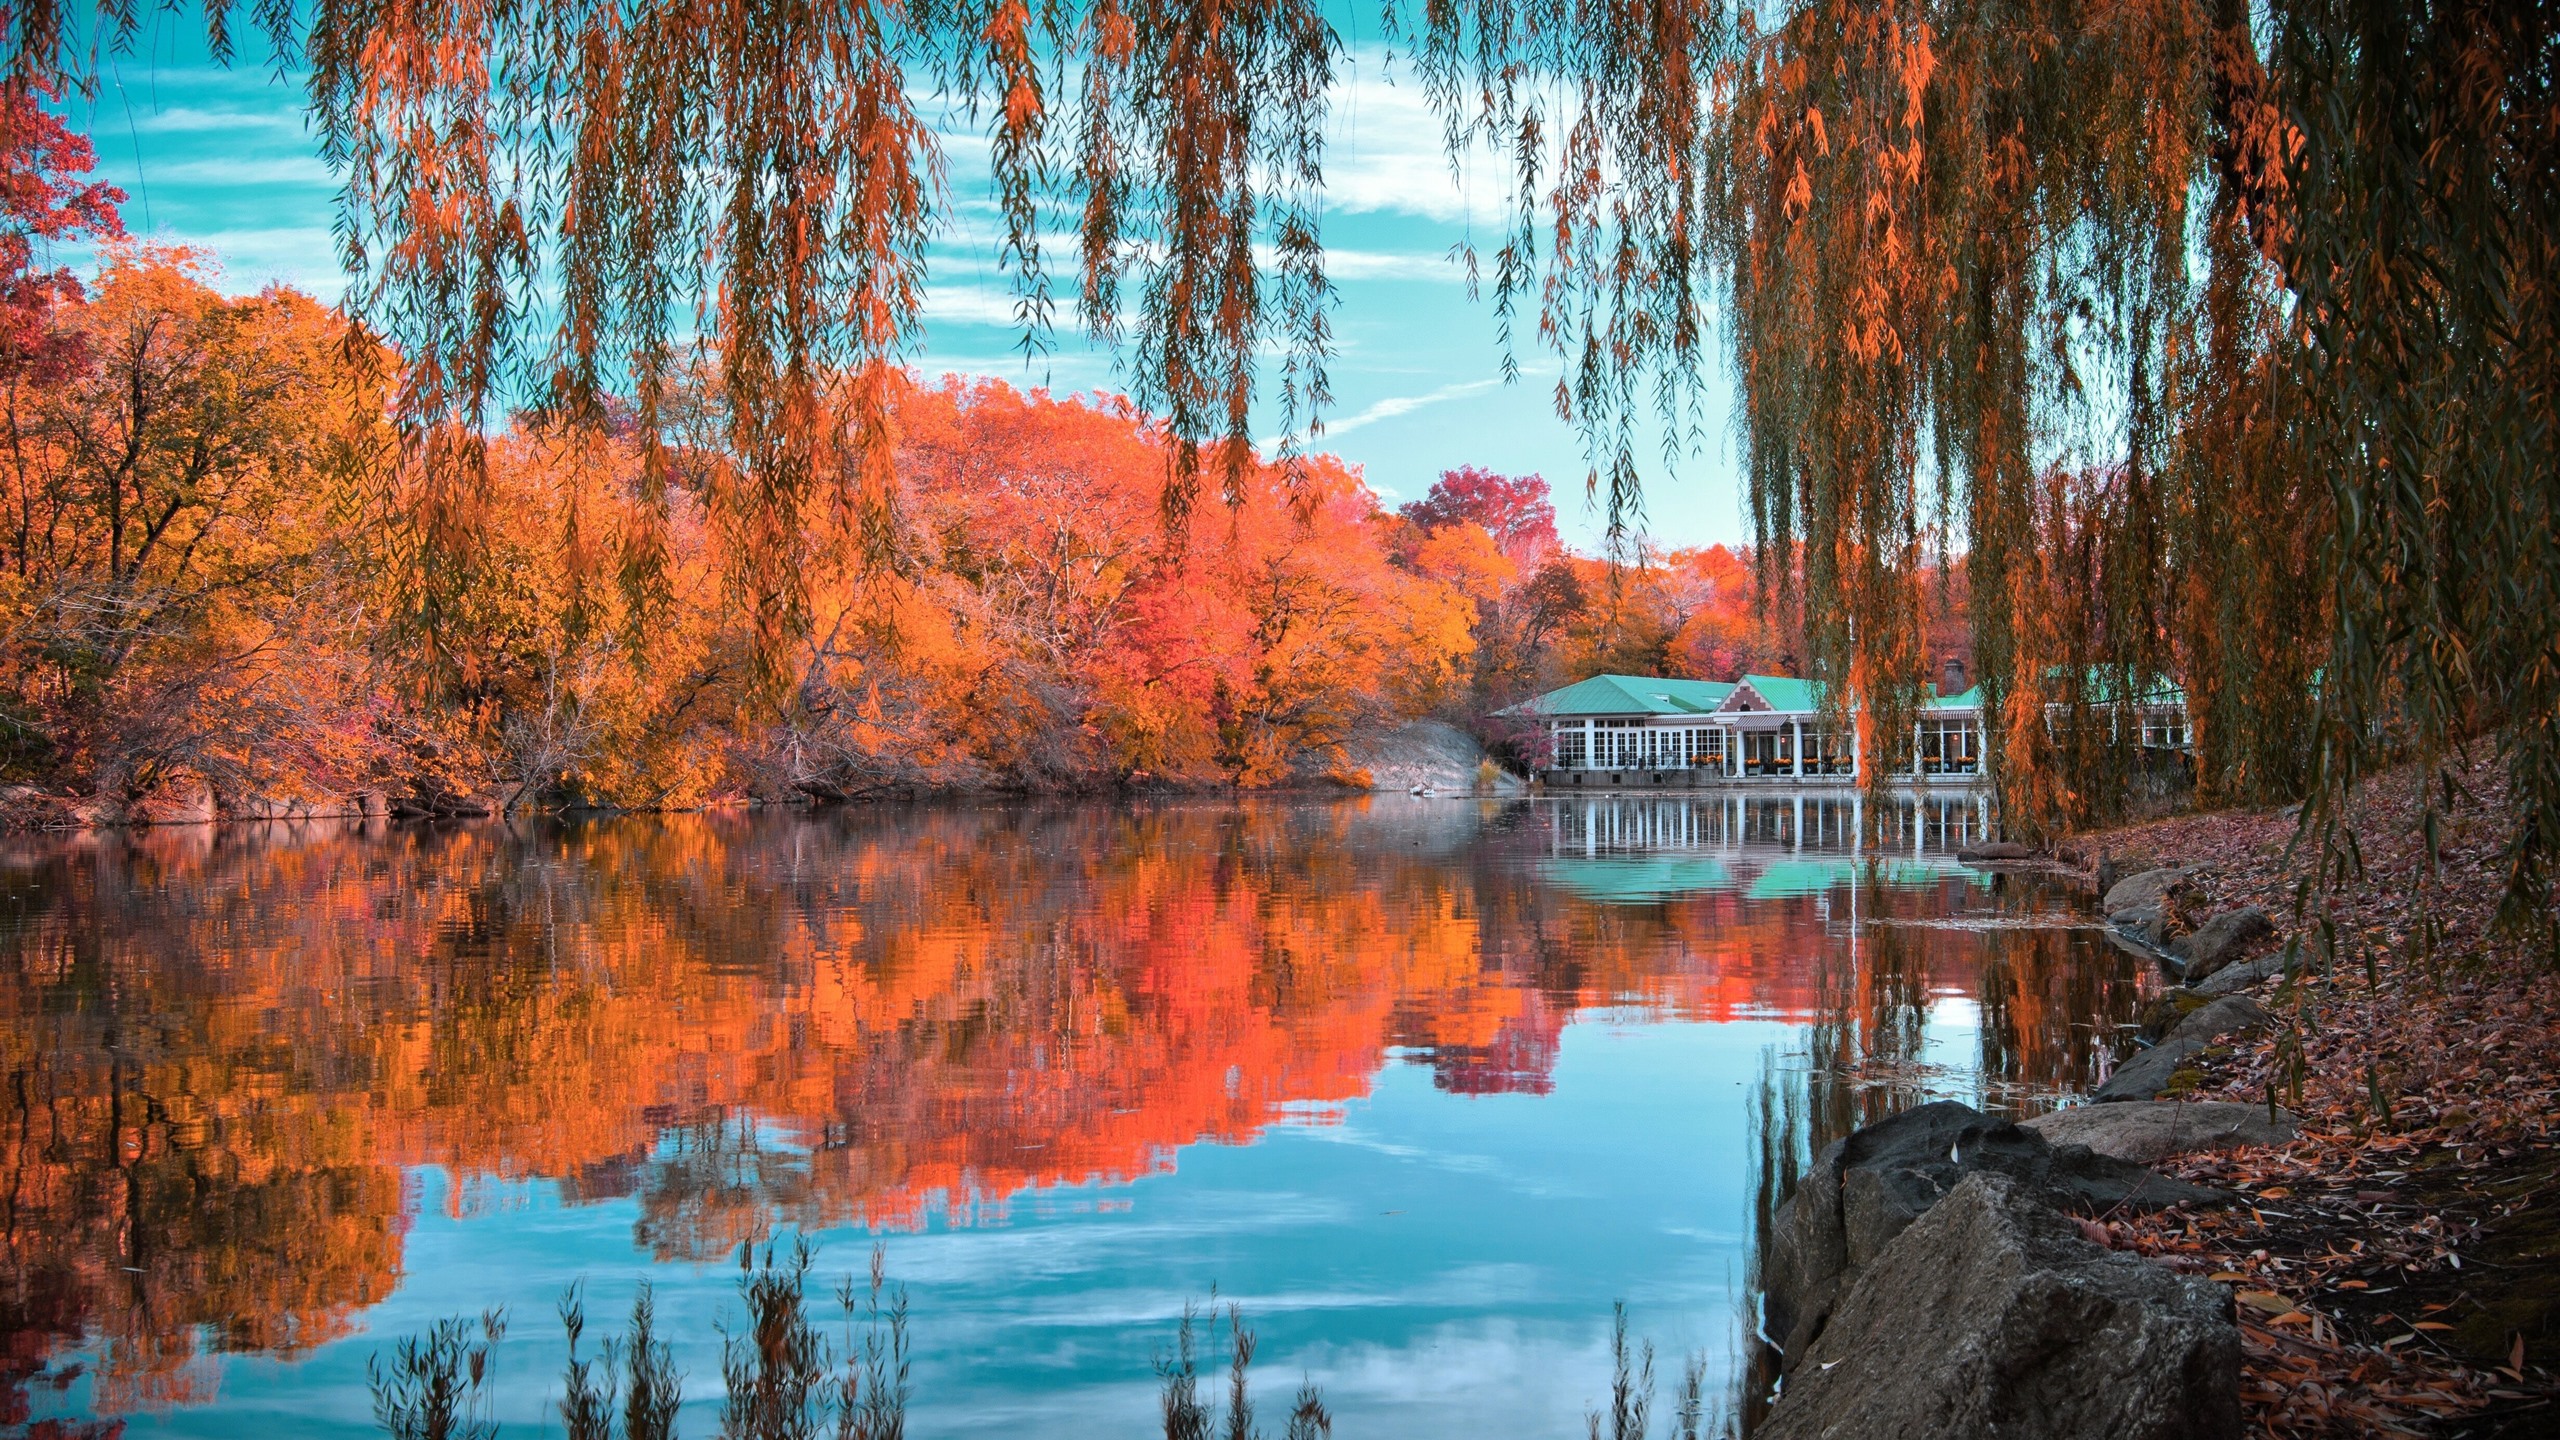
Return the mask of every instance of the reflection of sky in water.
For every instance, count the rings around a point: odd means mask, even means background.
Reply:
[[[1173,1174],[1018,1196],[996,1223],[887,1236],[889,1270],[912,1294],[919,1435],[1143,1435],[1157,1404],[1151,1364],[1171,1343],[1173,1316],[1215,1284],[1260,1333],[1258,1403],[1278,1411],[1303,1374],[1320,1382],[1343,1435],[1574,1435],[1607,1386],[1606,1316],[1617,1298],[1665,1353],[1666,1396],[1681,1352],[1724,1353],[1743,1273],[1750,1139],[1740,1098],[1758,1081],[1761,1047],[1786,1043],[1790,1026],[1638,1024],[1614,1012],[1567,1027],[1551,1095],[1449,1096],[1419,1066],[1391,1065],[1336,1124],[1278,1126],[1250,1145],[1188,1147]],[[135,1418],[134,1435],[257,1436],[366,1428],[365,1355],[439,1317],[504,1302],[511,1322],[498,1356],[510,1432],[557,1433],[555,1300],[569,1281],[588,1279],[591,1334],[616,1332],[636,1282],[632,1201],[565,1207],[539,1183],[480,1193],[469,1219],[447,1218],[444,1176],[422,1170],[402,1287],[364,1320],[368,1331],[296,1363],[240,1358],[227,1363],[216,1405]],[[712,1321],[740,1322],[732,1264],[646,1266],[688,1382],[687,1434],[715,1430],[720,1355]],[[820,1234],[822,1272],[864,1267],[871,1237],[856,1230]]]
[[[43,901],[0,929],[14,1015],[68,1002],[26,989],[50,938],[98,931],[133,972],[135,1007],[206,1007],[160,1040],[182,1079],[236,1110],[283,1076],[354,1174],[398,1177],[381,1303],[328,1293],[353,1328],[297,1358],[218,1353],[194,1362],[199,1403],[134,1413],[129,1434],[222,1437],[372,1433],[366,1358],[440,1318],[506,1306],[497,1415],[511,1435],[558,1433],[561,1289],[587,1281],[590,1338],[619,1334],[636,1282],[650,1278],[690,1396],[685,1433],[716,1431],[722,1326],[741,1322],[734,1260],[648,1257],[726,1254],[722,1230],[759,1211],[844,1217],[881,1198],[920,1228],[884,1234],[891,1277],[912,1294],[916,1435],[1144,1435],[1157,1422],[1154,1367],[1186,1302],[1233,1299],[1260,1334],[1257,1398],[1273,1429],[1302,1375],[1319,1382],[1344,1436],[1574,1436],[1607,1389],[1610,1304],[1657,1344],[1664,1411],[1685,1353],[1704,1351],[1715,1396],[1732,1367],[1760,1152],[1752,1120],[1768,1085],[1805,1086],[1815,1045],[1862,1033],[1911,1035],[1918,1047],[1812,1106],[1817,1133],[1924,1093],[1980,1101],[1984,1056],[2067,1085],[2085,1015],[2129,995],[2121,956],[2062,928],[2056,896],[1954,866],[1935,839],[1857,857],[1825,846],[1822,807],[1431,805],[1395,797],[1377,806],[873,813],[833,821],[615,827],[322,842],[272,862],[243,850],[85,882],[86,857],[24,892]],[[309,1268],[289,1240],[222,1212],[247,1238],[152,1262],[140,1308],[236,1305],[224,1269]],[[646,1050],[663,1078],[611,1062],[548,1088],[538,1075],[562,1015]],[[823,1291],[867,1266],[872,1232],[830,1217],[817,1230]],[[31,1032],[67,1073],[115,1042],[76,1026]],[[93,1393],[81,1380],[36,1392],[37,1413],[80,1415]],[[994,1194],[911,1193],[914,1174],[979,1178]],[[314,1053],[277,1068],[262,1032]],[[122,1256],[86,1256],[103,1291]],[[526,1114],[527,1096],[585,1111]],[[274,1207],[251,1186],[223,1204]]]

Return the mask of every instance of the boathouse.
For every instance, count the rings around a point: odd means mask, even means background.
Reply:
[[[1546,734],[1546,759],[1538,773],[1551,786],[1851,785],[1861,780],[1863,761],[1853,728],[1824,715],[1825,696],[1819,683],[1793,677],[1753,674],[1729,683],[1603,673],[1525,702],[1505,713],[1534,720]],[[1967,682],[1962,664],[1951,661],[1923,702],[1915,722],[1907,781],[1922,788],[1972,786],[1983,779],[1986,750],[1982,690]],[[2143,746],[2183,751],[2188,743],[2183,692],[2165,684],[2146,687],[2138,707]]]

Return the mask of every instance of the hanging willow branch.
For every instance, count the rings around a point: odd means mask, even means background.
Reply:
[[[898,525],[888,473],[893,380],[920,330],[927,252],[945,217],[942,112],[986,137],[1022,345],[1049,345],[1060,234],[1072,234],[1075,317],[1129,358],[1133,396],[1172,436],[1164,509],[1176,523],[1212,475],[1232,500],[1249,464],[1256,384],[1273,384],[1290,452],[1321,430],[1334,299],[1320,240],[1325,126],[1346,53],[1319,0],[714,0],[467,0],[451,4],[318,0],[317,5],[192,3],[221,59],[253,28],[280,70],[304,73],[323,153],[343,180],[338,219],[352,314],[403,357],[404,505],[422,515],[423,555],[465,565],[486,471],[480,436],[514,407],[598,424],[610,391],[631,397],[652,500],[664,500],[676,388],[709,356],[707,408],[722,419],[731,480],[706,495],[768,657],[806,626],[806,575],[826,560],[895,561]],[[1614,516],[1635,513],[1639,408],[1685,419],[1703,333],[1695,165],[1726,20],[1712,0],[1627,6],[1475,1],[1388,9],[1386,21],[1460,151],[1493,145],[1516,161],[1512,217],[1494,262],[1493,302],[1505,317],[1534,304],[1541,338],[1569,361],[1555,403],[1585,429]],[[0,13],[13,78],[78,84],[143,29],[143,6],[7,0]],[[640,601],[654,591],[666,539],[645,524],[623,538],[623,574]],[[424,574],[413,589],[428,629],[444,585]],[[819,554],[819,533],[846,535],[852,556]]]
[[[2200,786],[2215,797],[2320,793],[2328,822],[2364,767],[2494,736],[2516,804],[2510,916],[2548,916],[2560,817],[2560,475],[2555,436],[2555,7],[2517,0],[1765,0],[1383,0],[1381,29],[1436,111],[1453,165],[1489,148],[1512,165],[1491,300],[1506,340],[1523,317],[1564,364],[1553,400],[1582,436],[1617,542],[1640,515],[1638,434],[1658,424],[1673,462],[1698,433],[1709,307],[1724,304],[1760,556],[1835,707],[1855,705],[1875,784],[1906,759],[1935,564],[1961,557],[2007,821],[2024,832],[2100,817],[2120,800],[2139,734],[2127,706],[2171,683],[2191,699]],[[803,577],[833,535],[861,559],[895,558],[890,395],[920,325],[927,250],[943,212],[944,141],[917,97],[933,95],[986,137],[1023,345],[1049,344],[1057,234],[1072,233],[1074,315],[1130,358],[1133,392],[1173,439],[1164,506],[1179,517],[1210,475],[1241,475],[1257,386],[1270,383],[1294,444],[1321,433],[1333,299],[1321,248],[1324,130],[1347,55],[1319,0],[473,0],[190,1],[225,58],[243,21],[283,69],[303,69],[340,200],[351,309],[403,356],[404,495],[421,556],[456,563],[480,519],[481,437],[502,407],[531,404],[591,424],[610,390],[631,396],[654,498],[672,482],[667,429],[714,420],[725,453],[701,483],[768,656],[804,626]],[[75,85],[141,31],[141,6],[0,0],[12,82]],[[645,523],[621,538],[625,584],[647,595],[664,539]]]

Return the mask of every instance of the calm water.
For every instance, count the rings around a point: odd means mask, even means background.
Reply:
[[[827,1275],[864,1269],[876,1238],[913,1304],[917,1435],[1145,1436],[1176,1316],[1215,1287],[1257,1325],[1266,1415],[1303,1374],[1322,1384],[1342,1437],[1574,1436],[1607,1386],[1611,1302],[1666,1353],[1706,1352],[1715,1394],[1731,1381],[1756,1221],[1811,1144],[1926,1093],[2028,1110],[2091,1080],[2142,982],[2058,891],[1956,865],[1970,803],[1886,815],[1882,849],[1857,853],[1846,802],[1653,799],[1482,802],[1391,797],[1372,801],[911,808],[436,828],[200,830],[15,843],[0,852],[0,1227],[0,1434],[46,1419],[124,1421],[129,1435],[370,1434],[366,1358],[443,1316],[507,1307],[496,1411],[508,1435],[558,1434],[559,1292],[581,1276],[605,1331],[650,1279],[690,1395],[684,1434],[715,1433],[721,1324],[738,1324],[736,1248],[750,1238],[807,1233]]]

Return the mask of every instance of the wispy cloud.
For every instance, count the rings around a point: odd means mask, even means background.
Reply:
[[[302,111],[289,104],[257,109],[178,104],[153,107],[144,98],[127,92],[118,105],[98,104],[92,123],[106,133],[124,127],[141,134],[159,136],[214,134],[235,137],[254,135],[266,138],[302,139],[307,133]],[[120,106],[131,104],[129,116]]]
[[[153,163],[143,168],[146,180],[164,185],[257,186],[267,188],[301,186],[334,192],[336,182],[325,163],[315,154],[278,153],[260,156],[225,156]]]
[[[1488,391],[1504,382],[1497,378],[1449,384],[1418,395],[1395,396],[1378,400],[1342,419],[1327,421],[1322,435],[1314,438],[1319,445],[1328,445],[1343,435],[1383,421],[1395,419],[1432,405]],[[1286,437],[1272,434],[1256,442],[1265,452],[1277,451]]]
[[[1327,438],[1334,438],[1382,421],[1398,418],[1428,406],[1492,390],[1503,383],[1498,377],[1446,385],[1419,395],[1389,397],[1376,401],[1350,416],[1327,424],[1325,431]]]

